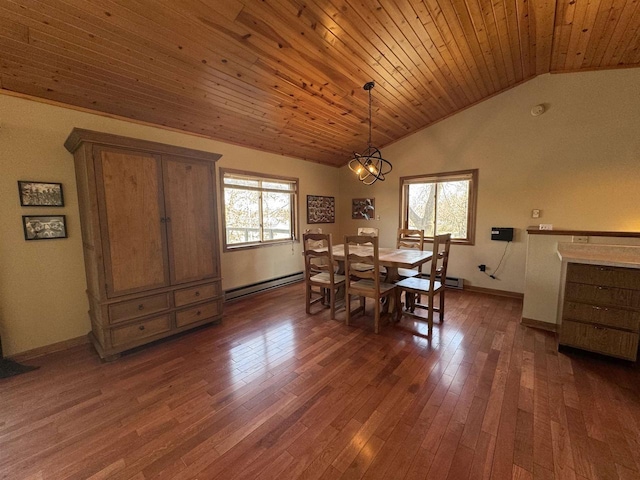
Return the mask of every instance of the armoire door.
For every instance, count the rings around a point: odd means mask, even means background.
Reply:
[[[193,161],[163,155],[164,187],[171,283],[176,284],[219,276],[217,259],[217,244],[215,218],[215,203],[214,164],[207,162]]]
[[[96,181],[99,199],[104,254],[107,295],[111,297],[157,288],[169,285],[169,273],[166,243],[165,216],[163,194],[161,156],[140,152],[103,147],[94,147],[94,156],[97,177]]]

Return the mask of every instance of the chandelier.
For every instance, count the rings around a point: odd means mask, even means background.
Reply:
[[[359,180],[369,186],[378,180],[385,181],[385,175],[391,172],[392,168],[391,163],[383,158],[381,152],[377,148],[372,145],[372,124],[371,119],[372,113],[372,98],[371,91],[376,84],[372,81],[366,83],[363,87],[369,94],[369,117],[368,115],[369,126],[368,147],[361,153],[354,152],[354,157],[350,160],[348,165],[351,170],[357,174]]]

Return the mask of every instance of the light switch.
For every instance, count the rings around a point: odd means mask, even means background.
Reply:
[[[532,218],[539,218],[540,216],[540,209],[533,209],[531,214]]]

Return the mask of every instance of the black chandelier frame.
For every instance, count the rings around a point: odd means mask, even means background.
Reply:
[[[386,175],[392,171],[392,164],[382,157],[380,150],[372,145],[372,94],[371,92],[376,84],[372,81],[366,83],[363,87],[369,94],[369,114],[368,118],[369,124],[369,132],[367,148],[361,153],[354,152],[354,157],[350,160],[348,165],[351,170],[357,174],[359,180],[366,185],[370,185],[379,180],[384,181]]]

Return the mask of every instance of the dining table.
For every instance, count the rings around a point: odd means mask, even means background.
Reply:
[[[400,279],[398,272],[399,268],[413,269],[431,260],[433,256],[433,252],[429,250],[406,249],[402,249],[386,247],[379,247],[378,251],[379,259],[379,265],[385,267],[386,271],[384,283],[394,283]],[[333,259],[338,263],[337,273],[344,275],[345,271],[345,253],[344,244],[338,244],[332,246]],[[370,256],[373,252],[373,247],[364,245],[351,245],[349,249],[350,254],[356,254],[360,256]],[[385,302],[383,311],[388,312],[393,311],[394,307],[395,297],[391,296],[391,302]],[[344,297],[344,291],[342,288],[338,290],[338,297]],[[319,251],[326,250],[327,246],[322,248],[313,249]],[[361,309],[358,308],[351,313],[355,313]]]
[[[406,249],[402,249],[383,247],[379,247],[378,251],[379,255],[379,264],[386,268],[385,283],[394,283],[399,279],[398,268],[413,269],[425,263],[429,262],[432,258],[433,252],[428,250]],[[345,253],[344,244],[337,244],[332,247],[332,253],[334,258],[339,264],[339,273],[344,274]],[[365,246],[356,246],[354,245],[349,248],[350,253],[362,256],[372,255],[373,247]]]

